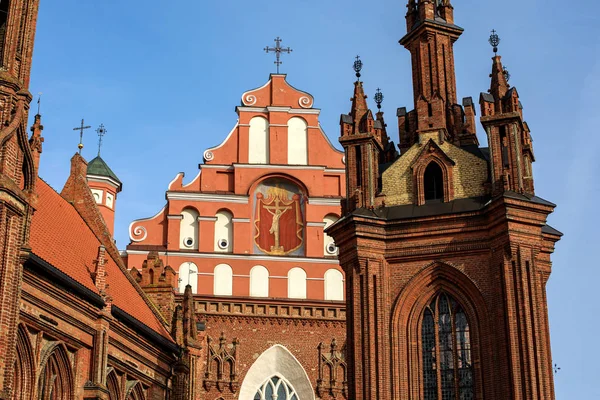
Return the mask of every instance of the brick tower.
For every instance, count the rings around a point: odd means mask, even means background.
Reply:
[[[451,1],[409,0],[406,36],[399,42],[411,52],[414,93],[414,111],[398,108],[400,157],[387,161],[381,136],[362,96],[362,83],[356,82],[351,114],[341,116],[341,142],[346,152],[348,185],[343,217],[327,230],[339,247],[340,263],[345,272],[347,307],[347,358],[349,365],[349,399],[554,399],[545,285],[551,272],[550,256],[562,234],[545,223],[556,205],[535,196],[531,166],[534,160],[531,139],[516,89],[509,86],[499,56],[493,57],[491,89],[480,96],[481,122],[487,133],[489,147],[480,147],[475,134],[475,107],[470,97],[457,104],[453,54],[453,44],[464,30],[454,24]]]
[[[0,1],[0,213],[0,333],[0,399],[11,398],[13,385],[16,340],[22,264],[28,251],[29,223],[36,200],[34,193],[39,156],[42,140],[40,119],[37,115],[31,142],[28,142],[26,125],[28,118],[29,105],[32,98],[28,90],[34,37],[39,0]]]

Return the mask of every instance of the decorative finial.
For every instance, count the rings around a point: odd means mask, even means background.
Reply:
[[[503,73],[505,77],[507,84],[510,80],[511,76],[507,68],[505,67],[507,66],[503,66]]]
[[[381,88],[377,88],[376,93],[374,97],[374,99],[377,105],[378,110],[381,110],[381,104],[383,101],[384,97],[380,89]]]
[[[102,143],[102,139],[104,135],[105,135],[107,131],[102,123],[100,125],[96,130],[97,133],[99,137],[98,148],[98,156],[100,156],[101,147]]]
[[[362,70],[363,64],[361,60],[360,59],[360,55],[359,57],[357,54],[356,59],[353,65],[353,68],[356,73],[357,81],[360,81],[360,77],[361,77],[360,71]]]
[[[498,50],[498,46],[500,42],[500,39],[498,35],[495,30],[492,30],[488,41],[493,48],[495,55],[497,55]]]
[[[91,126],[84,126],[84,118],[83,120],[82,118],[80,127],[73,128],[74,131],[80,130],[80,141],[78,145],[79,153],[80,155],[84,146],[83,145],[82,141],[84,130],[87,129],[91,128]]]
[[[42,92],[40,92],[38,93],[37,108],[37,115],[40,115],[41,103],[41,98]]]
[[[277,70],[277,74],[279,74],[279,69],[282,62],[280,61],[280,57],[281,53],[286,53],[290,54],[293,50],[289,47],[285,48],[282,48],[281,45],[282,40],[278,37],[274,40],[276,43],[275,47],[265,47],[265,49],[263,49],[267,52],[265,53],[274,52],[276,56],[276,61],[274,62],[276,65]]]

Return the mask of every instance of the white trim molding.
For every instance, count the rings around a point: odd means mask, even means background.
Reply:
[[[196,201],[217,202],[231,203],[244,204],[248,204],[249,196],[233,195],[210,194],[206,193],[196,193],[174,192],[169,192],[166,193],[167,200],[172,200]]]
[[[341,207],[341,202],[342,198],[326,198],[312,197],[308,199],[308,203],[312,205],[329,206],[337,206]]]
[[[181,257],[194,259],[243,260],[261,261],[284,262],[288,263],[293,262],[299,264],[311,263],[340,265],[337,258],[317,258],[295,257],[272,256],[256,254],[250,254],[246,255],[226,253],[213,253],[181,252],[174,250],[170,251],[161,251],[157,254],[161,256],[167,256],[167,252],[170,257]],[[146,255],[150,252],[146,250],[133,250],[129,249],[124,251],[126,255]]]

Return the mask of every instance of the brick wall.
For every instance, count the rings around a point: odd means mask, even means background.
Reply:
[[[488,179],[488,167],[486,161],[446,141],[440,143],[438,133],[424,134],[420,142],[425,143],[430,139],[434,140],[445,154],[456,163],[452,168],[454,195],[454,199],[483,196],[487,193],[484,185]],[[418,158],[423,148],[418,142],[409,149],[391,166],[382,174],[382,192],[385,196],[387,206],[413,204],[415,198],[412,166]]]

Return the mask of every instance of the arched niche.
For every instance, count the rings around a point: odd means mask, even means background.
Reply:
[[[293,117],[288,122],[288,164],[295,165],[307,165],[308,161],[308,125],[304,119],[297,117]]]
[[[214,272],[214,289],[213,291],[214,295],[232,295],[233,279],[233,273],[232,269],[229,265],[225,264],[220,264],[215,267]]]
[[[198,287],[198,268],[195,263],[189,262],[185,262],[180,265],[178,272],[179,282],[179,292],[184,294],[185,288],[189,283],[192,289],[192,293],[196,294]]]
[[[335,256],[339,253],[336,245],[334,239],[325,232],[324,232],[323,236],[324,240],[324,256]],[[324,217],[323,220],[324,226],[324,230],[333,224],[339,219],[337,215],[329,214]]]
[[[269,164],[269,122],[264,117],[255,117],[250,120],[249,127],[248,154],[248,160],[249,164]]]
[[[33,354],[33,350],[27,329],[24,325],[19,325],[17,336],[16,349],[16,356],[14,376],[14,400],[25,400],[32,391],[34,386],[34,381],[36,372],[35,368],[36,364],[35,358]]]
[[[242,383],[240,390],[239,400],[254,400],[255,396],[260,388],[272,377],[276,376],[284,379],[296,392],[298,399],[305,400],[315,400],[314,390],[306,372],[298,360],[283,346],[278,344],[271,347],[261,354],[248,371]]]
[[[306,195],[302,186],[284,176],[269,176],[254,185],[251,194],[253,202],[253,240],[254,254],[267,254],[277,256],[290,255],[303,256],[305,252],[305,211]]]
[[[226,210],[222,210],[216,213],[215,231],[214,240],[215,238],[214,249],[215,252],[233,252],[233,223],[232,221],[233,217],[232,213]]]
[[[252,268],[250,272],[250,296],[255,297],[269,297],[269,271],[263,266],[257,265]]]
[[[324,296],[325,300],[333,300],[340,301],[344,300],[344,293],[343,274],[339,270],[335,269],[330,269],[325,272],[324,279]]]
[[[307,295],[307,275],[303,268],[297,267],[293,267],[288,273],[288,297],[291,298],[302,299],[306,299]]]
[[[199,213],[194,209],[190,208],[186,208],[181,212],[182,218],[180,224],[180,248],[187,250],[197,250],[198,248],[199,235],[198,224],[198,219]]]

